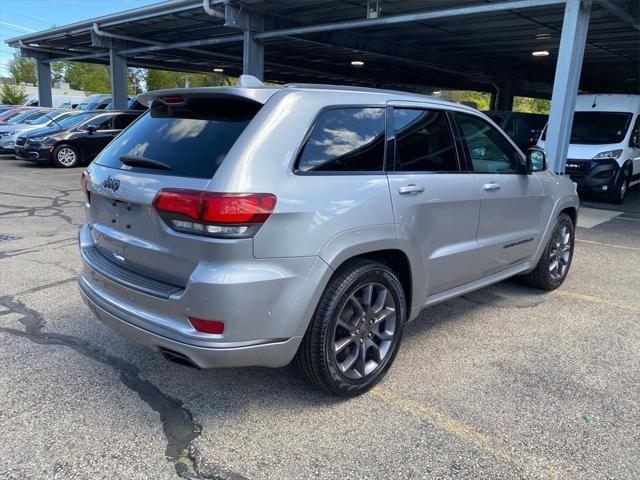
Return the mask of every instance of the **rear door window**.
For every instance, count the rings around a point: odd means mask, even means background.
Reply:
[[[458,171],[458,166],[453,139],[448,123],[445,112],[436,110],[411,109],[407,108],[394,108],[394,130],[396,142],[396,153],[395,158],[397,171],[430,172]]]
[[[319,115],[299,156],[296,165],[297,171],[305,173],[320,172],[362,172],[383,171],[384,165],[384,151],[385,107],[345,107],[326,110]]]
[[[150,109],[130,128],[122,132],[117,139],[104,149],[95,162],[101,165],[114,168],[158,174],[200,178],[211,178],[233,145],[260,108],[261,104],[255,102],[237,99],[187,98],[185,104],[177,105],[168,105],[155,100]],[[125,166],[119,160],[121,155],[137,156],[161,162],[170,166],[172,170],[164,170]]]

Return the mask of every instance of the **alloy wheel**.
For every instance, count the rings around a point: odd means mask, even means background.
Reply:
[[[59,163],[65,166],[71,166],[75,164],[76,160],[76,154],[73,149],[66,147],[62,147],[57,153],[57,159]]]
[[[334,331],[332,344],[334,359],[341,374],[350,379],[362,379],[377,370],[383,362],[392,352],[392,344],[397,330],[396,325],[396,307],[394,299],[389,289],[380,283],[366,283],[349,296],[338,316]]]
[[[549,256],[549,269],[552,280],[556,282],[562,279],[567,272],[571,257],[571,230],[565,225],[560,225],[555,231],[551,241]]]

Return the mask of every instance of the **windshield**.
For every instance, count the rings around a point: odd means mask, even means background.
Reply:
[[[120,134],[117,139],[105,148],[95,162],[101,165],[114,168],[171,175],[200,178],[211,178],[233,145],[260,108],[260,104],[243,100],[231,99],[187,99],[186,105],[174,107],[155,101],[151,109],[131,126]],[[140,167],[123,166],[119,158],[124,155],[133,156],[160,162],[170,166],[169,170],[151,170]]]
[[[10,119],[9,123],[19,123],[23,120],[35,114],[33,110],[26,110],[14,116]]]
[[[96,114],[90,113],[83,113],[81,114],[74,114],[64,118],[56,120],[57,124],[64,129],[68,129],[73,127],[90,118]]]
[[[626,136],[632,117],[632,113],[614,112],[600,112],[575,112],[570,142],[572,144],[613,144],[622,142]],[[543,138],[546,141],[546,128]]]
[[[56,115],[56,112],[40,112],[40,114],[34,116],[28,119],[23,123],[34,125],[39,125],[48,123],[52,117]]]

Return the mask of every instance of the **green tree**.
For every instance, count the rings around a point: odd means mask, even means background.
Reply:
[[[9,105],[17,105],[27,98],[27,95],[25,91],[22,87],[15,85],[6,84],[2,84],[0,91],[0,99],[1,103]]]
[[[531,113],[535,113],[544,114],[548,115],[550,111],[550,100],[537,98],[525,97],[515,97],[514,102],[513,111]]]
[[[464,90],[444,90],[439,92],[435,92],[434,95],[445,100],[458,103],[466,102],[475,104],[478,110],[488,110],[490,103],[490,93]]]
[[[64,74],[66,67],[66,62],[52,62],[50,65],[52,81],[54,83],[56,83],[64,80]]]
[[[17,52],[9,62],[9,70],[10,74],[15,80],[17,84],[24,83],[35,85],[36,83],[36,63],[34,58],[21,57]]]
[[[83,90],[88,93],[109,93],[111,88],[110,85],[110,78],[108,70],[105,65],[94,64],[74,62],[68,62],[65,69],[64,79],[68,83],[72,89]]]
[[[223,75],[212,73],[190,73],[162,70],[148,69],[146,79],[147,91],[170,88],[183,88],[188,83],[190,87],[201,87],[229,85],[229,77]]]

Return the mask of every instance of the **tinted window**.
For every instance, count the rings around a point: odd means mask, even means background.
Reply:
[[[77,125],[95,115],[91,113],[83,113],[81,114],[75,114],[71,116],[67,117],[63,119],[56,119],[57,124],[64,129],[67,129]]]
[[[137,117],[137,115],[124,114],[122,115],[117,115],[114,120],[114,128],[118,130],[121,130],[125,128],[131,124]]]
[[[325,111],[318,118],[300,155],[297,164],[297,169],[304,172],[317,171],[382,171],[384,159],[385,108],[337,108]]]
[[[114,115],[102,115],[94,118],[89,121],[84,127],[91,125],[95,126],[97,130],[110,130],[114,129]]]
[[[243,100],[197,99],[191,98],[183,105],[173,107],[156,101],[148,111],[130,128],[124,131],[105,149],[95,161],[99,164],[110,167],[159,174],[203,178],[211,178],[233,145],[260,108],[260,104]],[[163,170],[124,166],[119,159],[121,155],[132,155],[159,161],[169,165],[173,170]]]
[[[472,164],[474,172],[483,173],[518,173],[521,158],[518,152],[499,131],[481,118],[475,116],[454,112],[462,131],[463,141]]]
[[[628,130],[632,117],[632,113],[603,112],[600,111],[596,112],[575,112],[574,116],[570,143],[575,144],[601,144],[618,143],[622,142]],[[546,141],[546,128],[542,139]]]
[[[405,171],[454,171],[458,169],[454,145],[446,117],[445,112],[414,109],[395,108],[394,113],[394,126],[396,142],[396,170]]]

